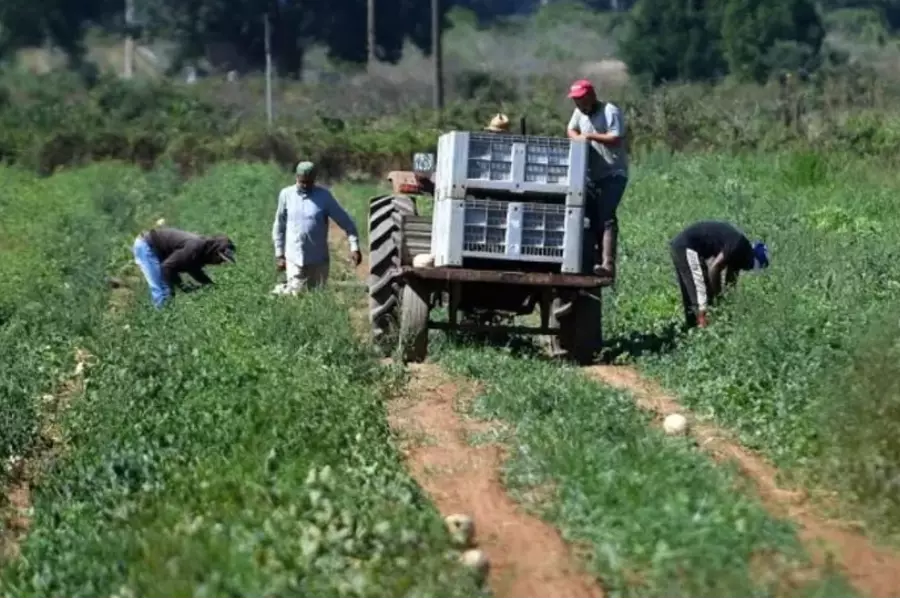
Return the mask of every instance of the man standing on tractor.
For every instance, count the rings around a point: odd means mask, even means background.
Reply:
[[[290,292],[308,290],[324,285],[328,279],[330,264],[328,237],[329,219],[333,219],[347,235],[350,247],[350,257],[354,267],[359,265],[362,259],[358,243],[358,233],[353,220],[340,205],[329,190],[315,183],[316,169],[312,162],[306,161],[298,163],[296,170],[296,185],[287,186],[280,191],[272,233],[275,248],[276,266],[279,271],[286,271],[287,279],[286,289]]]
[[[699,221],[685,228],[670,242],[670,250],[681,292],[687,328],[698,326],[704,329],[707,325],[707,309],[722,292],[722,278],[728,287],[733,287],[737,282],[739,271],[759,270],[769,267],[769,254],[767,246],[761,241],[752,244],[746,236],[729,223],[718,221]]]
[[[594,266],[594,272],[600,276],[615,278],[618,229],[617,210],[625,191],[628,181],[629,164],[625,142],[625,121],[621,110],[611,102],[598,100],[594,87],[589,80],[581,79],[571,85],[568,96],[574,101],[575,108],[568,124],[567,131],[568,138],[588,140],[593,150],[589,157],[589,180],[586,210],[600,250],[601,263]]]

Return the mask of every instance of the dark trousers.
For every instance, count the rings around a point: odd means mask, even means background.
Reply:
[[[617,211],[625,192],[628,182],[628,178],[621,175],[614,175],[589,182],[586,187],[586,214],[590,221],[591,229],[594,234],[598,248],[602,248],[602,241],[604,229],[617,233],[618,231]]]
[[[706,311],[707,307],[711,305],[714,299],[711,290],[708,268],[705,260],[695,251],[687,247],[679,246],[671,246],[670,251],[681,293],[686,323],[688,327],[695,327],[697,323],[697,316],[700,311]]]

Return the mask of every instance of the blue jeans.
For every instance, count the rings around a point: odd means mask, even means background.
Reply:
[[[152,301],[155,307],[160,308],[170,296],[171,292],[162,275],[161,264],[159,259],[155,254],[147,242],[142,237],[138,237],[135,241],[133,247],[133,252],[136,262],[140,268],[149,286]]]

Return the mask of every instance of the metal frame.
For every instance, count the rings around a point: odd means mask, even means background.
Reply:
[[[448,282],[474,282],[543,287],[586,289],[609,286],[614,283],[611,278],[592,275],[561,273],[539,273],[515,271],[505,271],[442,267],[415,267],[403,266],[401,270],[401,277]]]

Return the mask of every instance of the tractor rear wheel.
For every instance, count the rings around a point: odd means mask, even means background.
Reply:
[[[389,355],[396,346],[400,317],[399,313],[402,288],[400,273],[401,266],[410,259],[404,256],[404,247],[400,222],[402,216],[417,215],[415,200],[405,195],[384,195],[370,200],[368,223],[369,259],[368,291],[372,340],[384,355]]]
[[[561,328],[559,334],[550,337],[551,354],[571,360],[580,365],[590,365],[595,357],[602,349],[603,342],[602,323],[602,302],[601,289],[578,293],[571,301],[571,306],[566,308],[569,301],[556,297],[551,305],[550,326]]]

